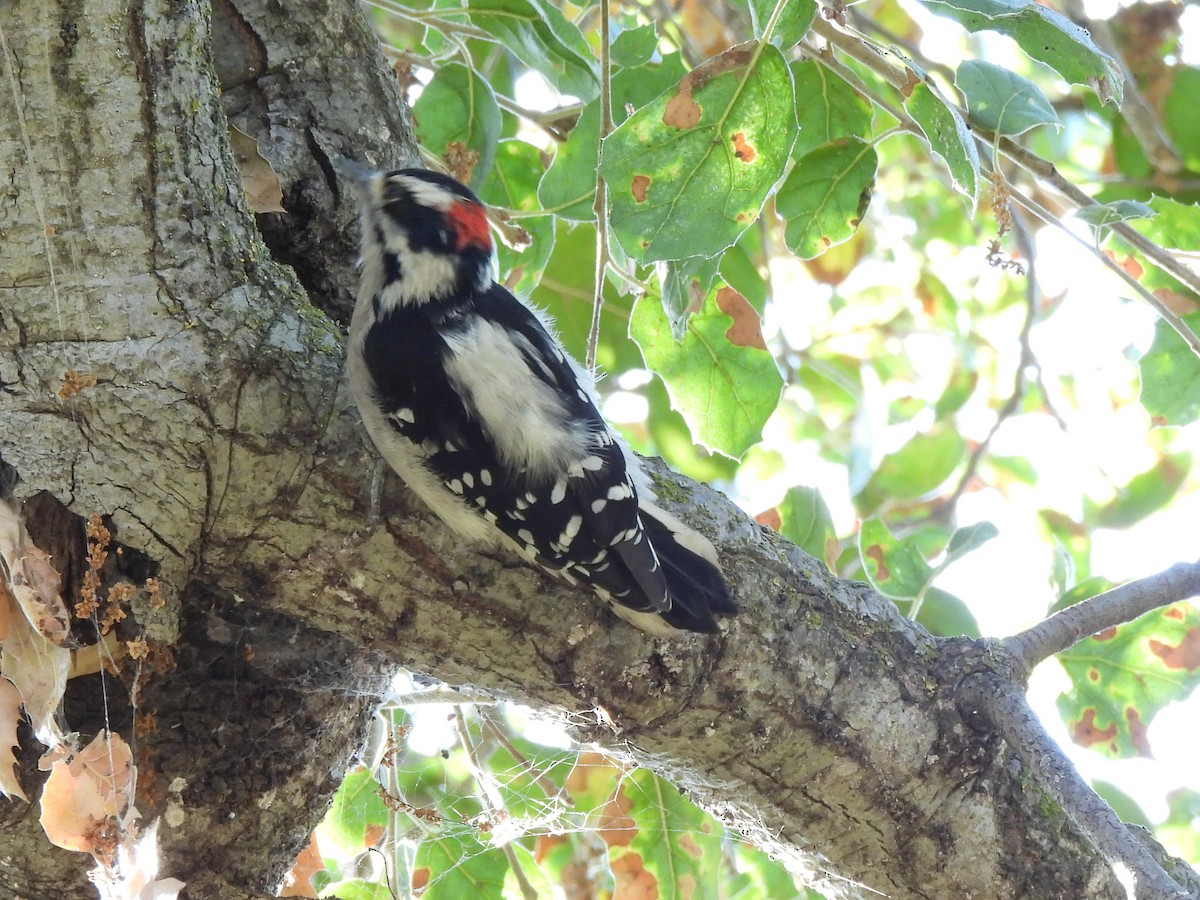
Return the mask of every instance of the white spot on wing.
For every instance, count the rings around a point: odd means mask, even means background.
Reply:
[[[551,492],[550,497],[551,502],[555,504],[561,503],[565,499],[567,483],[566,478],[560,477],[555,483]]]
[[[579,532],[582,524],[582,517],[578,515],[571,516],[558,539],[558,543],[564,547],[568,547]]]
[[[608,501],[601,497],[600,499],[594,500],[591,505],[591,509],[594,514],[600,514],[606,506]]]

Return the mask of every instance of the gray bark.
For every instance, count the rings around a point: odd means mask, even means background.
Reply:
[[[895,897],[1124,897],[1109,865],[1035,784],[1010,746],[957,710],[956,687],[967,673],[996,667],[991,647],[935,640],[862,585],[842,582],[709,490],[661,472],[666,505],[716,539],[743,612],[719,636],[654,643],[591,602],[511,559],[465,548],[390,480],[379,525],[368,521],[372,462],[341,384],[341,341],[353,291],[354,203],[328,163],[335,154],[386,167],[413,159],[408,110],[357,8],[347,0],[235,1],[14,0],[0,7],[5,42],[0,103],[0,152],[8,177],[0,213],[0,458],[18,476],[17,495],[79,515],[109,515],[121,542],[158,564],[169,609],[141,622],[171,648],[179,667],[144,684],[137,708],[155,712],[158,727],[140,743],[141,807],[149,817],[181,802],[183,821],[160,829],[166,874],[190,881],[193,898],[270,891],[322,812],[392,667],[401,665],[532,705],[605,709],[616,727],[586,737],[630,749],[734,825],[855,894],[854,881]],[[78,855],[50,852],[26,806],[2,802],[5,857],[40,860],[42,871],[0,862],[0,894],[89,897]],[[286,214],[251,215],[226,140],[230,120],[255,138],[283,182]],[[71,683],[69,727],[93,731],[107,721],[122,730],[131,703],[113,698],[114,680]],[[56,395],[68,369],[95,375],[98,383],[65,400]]]

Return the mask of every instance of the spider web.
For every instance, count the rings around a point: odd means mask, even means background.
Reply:
[[[824,896],[807,887],[823,877],[798,858],[774,860],[760,848],[780,845],[750,820],[740,832],[728,829],[663,777],[633,763],[633,751],[603,749],[581,737],[613,730],[603,710],[540,711],[437,684],[421,684],[406,672],[397,678],[397,694],[380,708],[375,738],[360,767],[346,778],[329,812],[289,876],[287,892],[294,896],[457,898],[612,897],[621,900],[652,897],[813,898]],[[664,766],[674,782],[702,787],[694,774]]]

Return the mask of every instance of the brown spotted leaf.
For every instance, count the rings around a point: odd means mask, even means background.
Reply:
[[[1145,734],[1154,715],[1170,702],[1185,698],[1200,682],[1200,611],[1185,601],[1159,609],[1087,639],[1059,655],[1059,659],[1072,681],[1072,689],[1058,697],[1058,707],[1075,741],[1111,757],[1152,756]]]
[[[610,187],[612,229],[629,255],[642,262],[712,256],[729,247],[757,217],[768,194],[782,174],[797,132],[791,74],[782,54],[774,45],[744,44],[731,48],[694,69],[657,98],[639,109],[604,141],[602,171]]]

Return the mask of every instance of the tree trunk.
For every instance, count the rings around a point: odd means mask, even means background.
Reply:
[[[0,4],[5,75],[0,94],[0,153],[9,174],[0,210],[0,452],[40,542],[50,540],[63,513],[109,516],[119,542],[157,566],[167,608],[135,607],[139,626],[174,659],[174,669],[115,679],[97,674],[70,683],[66,724],[86,734],[107,726],[131,736],[133,714],[154,716],[138,746],[140,811],[162,816],[163,873],[190,882],[189,897],[270,894],[325,808],[395,665],[535,705],[605,710],[614,727],[584,737],[628,748],[729,822],[853,893],[845,878],[895,897],[1124,897],[1110,866],[1034,783],[1010,746],[959,713],[955,689],[965,674],[990,667],[987,646],[935,640],[863,585],[842,582],[710,491],[658,469],[668,506],[716,539],[743,612],[718,636],[655,642],[617,621],[597,604],[505,556],[484,555],[456,540],[388,476],[381,523],[370,521],[373,462],[342,386],[342,339],[354,285],[355,199],[329,162],[340,155],[383,168],[415,159],[407,106],[358,8],[348,0],[144,0],[13,0]],[[4,801],[0,894],[16,897],[90,897],[84,856],[49,848],[28,805]],[[228,138],[230,124],[251,135],[282,181],[284,215],[248,211]],[[36,753],[25,734],[26,792],[35,797]],[[79,391],[62,390],[70,371],[86,376]]]

